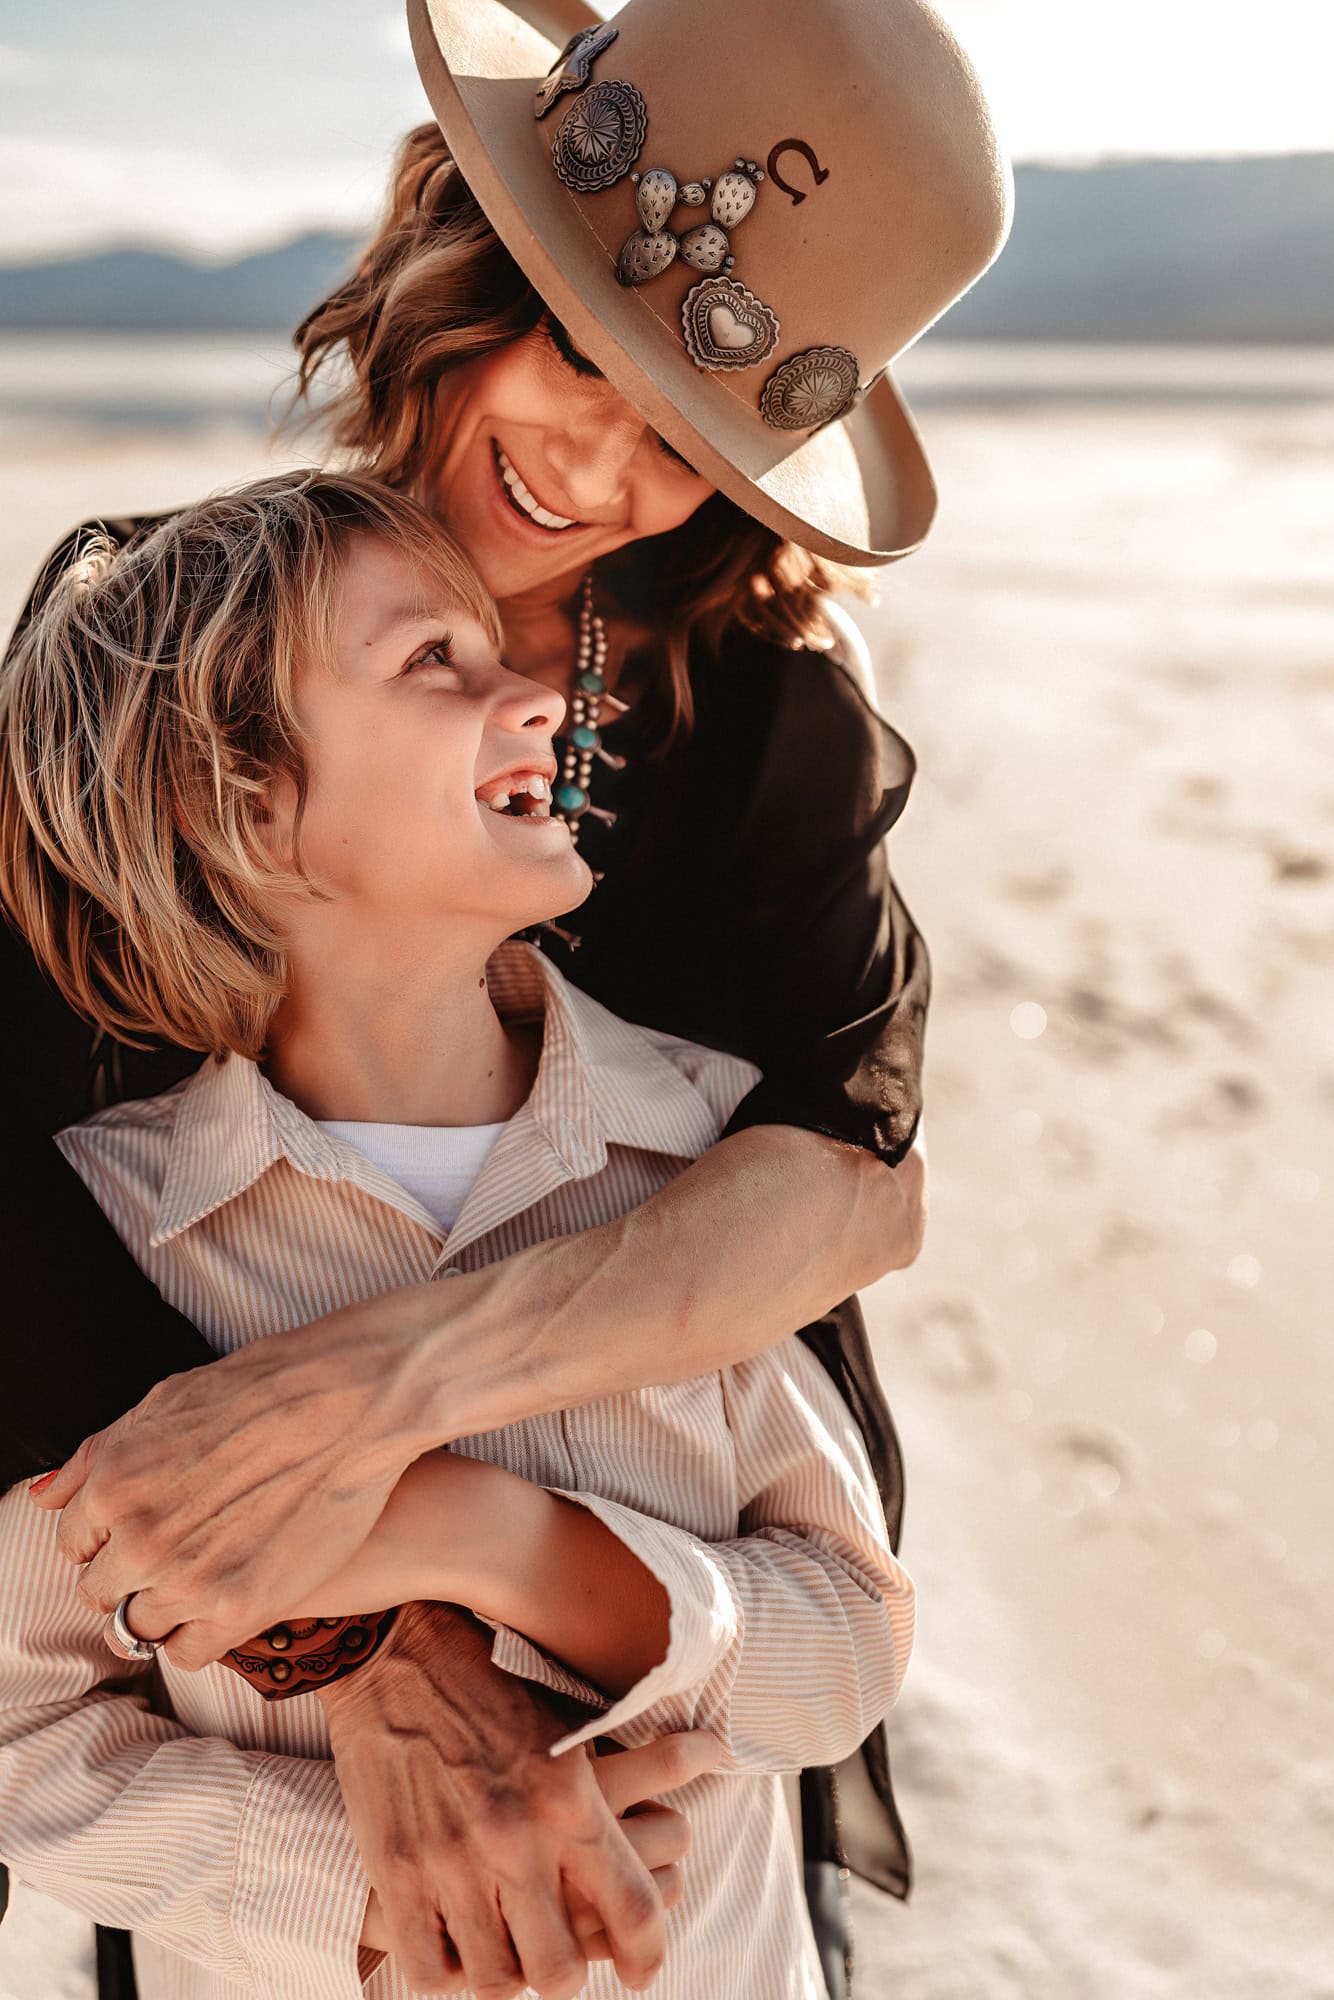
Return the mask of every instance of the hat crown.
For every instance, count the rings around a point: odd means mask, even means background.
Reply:
[[[636,86],[648,109],[647,133],[636,169],[667,168],[680,184],[720,179],[742,157],[766,172],[752,209],[730,234],[731,274],[769,307],[782,328],[774,360],[820,344],[846,347],[856,356],[863,384],[922,332],[986,268],[1003,243],[1010,214],[1010,182],[976,74],[948,28],[922,0],[824,0],[788,11],[765,0],[631,0],[609,19],[618,37],[596,60],[590,83],[622,79]],[[570,195],[613,259],[641,224],[633,185],[626,179],[599,193]],[[681,301],[699,274],[679,261],[644,287],[645,301],[679,341]],[[707,219],[707,211],[678,208],[668,224],[678,234]],[[546,122],[553,129],[579,99],[566,95]]]
[[[886,365],[978,277],[1000,248],[1008,228],[1012,186],[976,75],[952,34],[924,0],[812,0],[785,10],[774,0],[630,0],[605,21],[581,0],[406,0],[418,70],[455,159],[514,259],[613,387],[721,491],[779,532],[834,560],[880,563],[907,552],[925,536],[936,506],[931,470]],[[592,29],[592,43],[558,53]]]

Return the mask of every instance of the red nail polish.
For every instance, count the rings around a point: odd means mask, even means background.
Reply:
[[[55,1479],[60,1467],[39,1477],[30,1483],[30,1493],[34,1494],[41,1491]]]

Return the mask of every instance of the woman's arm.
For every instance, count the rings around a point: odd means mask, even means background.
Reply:
[[[5,1272],[4,1396],[0,1398],[0,1489],[64,1462],[88,1434],[113,1421],[166,1375],[208,1363],[213,1352],[198,1330],[167,1305],[127,1252],[88,1190],[50,1142],[56,1129],[85,1117],[105,1095],[139,1096],[168,1088],[200,1060],[180,1051],[132,1052],[112,1043],[97,1047],[91,1027],[73,1013],[41,973],[19,933],[0,921],[0,1012],[6,1024],[7,1055],[0,1078],[0,1266]],[[157,517],[87,520],[58,543],[39,571],[9,645],[21,634],[57,579],[93,536],[123,544]]]
[[[725,1139],[637,1210],[583,1234],[540,1244],[478,1271],[402,1290],[270,1337],[157,1386],[132,1412],[82,1446],[35,1502],[63,1512],[59,1543],[70,1559],[87,1564],[82,1587],[106,1609],[138,1590],[136,1615],[147,1634],[174,1631],[170,1655],[180,1666],[199,1667],[276,1622],[363,1544],[399,1475],[426,1450],[455,1439],[627,1388],[682,1380],[758,1354],[882,1271],[888,1261],[910,1262],[920,1236],[922,1170],[915,1151],[893,1172],[866,1153],[807,1132],[761,1126]]]
[[[5,1275],[4,1388],[0,1400],[0,1489],[63,1462],[89,1432],[111,1422],[165,1375],[210,1361],[213,1352],[198,1331],[168,1306],[131,1258],[85,1185],[51,1141],[57,1126],[86,1114],[92,1032],[79,1023],[41,976],[18,935],[0,920],[0,1011],[6,1023],[7,1052],[0,1078],[0,1265]]]

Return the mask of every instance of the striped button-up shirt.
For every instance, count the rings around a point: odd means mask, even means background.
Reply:
[[[913,1586],[889,1549],[879,1501],[856,1426],[816,1362],[794,1339],[755,1360],[675,1386],[630,1392],[463,1441],[455,1447],[566,1494],[595,1513],[659,1577],[671,1600],[668,1653],[624,1698],[611,1703],[513,1631],[497,1629],[493,1656],[505,1670],[582,1695],[594,1715],[567,1743],[606,1733],[631,1746],[674,1728],[706,1726],[724,1743],[725,1766],[676,1795],[694,1834],[656,2000],[816,2000],[822,1991],[779,1774],[847,1755],[895,1699],[912,1640]],[[0,1506],[0,1852],[24,1879],[103,1922],[132,1930],[143,2000],[407,2000],[407,1988],[392,1957],[361,1982],[357,1946],[369,1887],[339,1796],[320,1704],[312,1694],[268,1704],[232,1671],[115,1664],[56,1547],[54,1521],[15,1489]],[[563,980],[535,950],[515,943],[494,956],[489,984],[502,1017],[544,1019],[542,1059],[530,1098],[501,1135],[450,1232],[358,1151],[326,1134],[244,1060],[212,1061],[164,1096],[116,1107],[62,1133],[59,1142],[147,1274],[222,1352],[399,1285],[475,1268],[535,1242],[597,1225],[639,1205],[713,1142],[756,1073],[738,1060],[623,1023]],[[597,2000],[624,1992],[611,1966],[594,1967],[586,1991]]]

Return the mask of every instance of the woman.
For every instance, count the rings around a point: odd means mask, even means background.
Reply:
[[[897,1531],[898,1465],[855,1308],[834,1303],[916,1253],[921,1165],[914,1155],[926,956],[889,880],[881,842],[905,803],[912,759],[830,651],[824,591],[918,543],[933,511],[929,474],[882,366],[980,273],[1004,239],[1008,187],[975,77],[925,6],[826,0],[828,34],[781,42],[760,0],[718,12],[699,0],[634,0],[614,25],[560,53],[496,0],[440,1],[412,15],[419,63],[441,127],[408,141],[388,217],[359,274],[301,329],[303,371],[345,350],[353,366],[337,434],[376,475],[419,491],[467,546],[501,605],[509,663],[573,693],[584,577],[605,625],[605,673],[629,711],[613,723],[601,702],[585,724],[626,767],[617,772],[567,746],[583,851],[605,878],[578,924],[581,950],[548,933],[542,943],[577,982],[622,1014],[742,1052],[765,1071],[719,1146],[624,1222],[356,1310],[183,1376],[206,1352],[138,1278],[45,1136],[110,1095],[149,1095],[190,1060],[87,1046],[18,955],[6,984],[28,1011],[16,1097],[6,1233],[15,1324],[62,1328],[61,1369],[21,1336],[12,1364],[10,1475],[53,1464],[161,1377],[173,1378],[51,1483],[41,1502],[66,1508],[61,1537],[106,1610],[132,1592],[143,1637],[174,1630],[173,1658],[198,1665],[270,1622],[361,1540],[398,1473],[429,1445],[603,1393],[609,1340],[642,1382],[680,1379],[758,1352],[801,1324],[863,1418]],[[484,1664],[434,1613],[361,1671],[344,1697],[369,1736],[393,1703],[409,1646],[452,1647],[450,1681],[481,1737],[492,1696]],[[896,1819],[870,1826],[872,1875],[904,1894],[908,1863]],[[734,261],[726,278],[684,261],[705,178],[719,186],[691,253]],[[810,1786],[812,1859],[834,1855],[828,1806]],[[458,1816],[477,1825],[491,1796],[484,1772]],[[379,1760],[347,1754],[370,1792]],[[543,1816],[542,1786],[523,1778],[530,1815]],[[882,1743],[867,1758],[887,1804]],[[360,1824],[388,1817],[388,1787]]]

